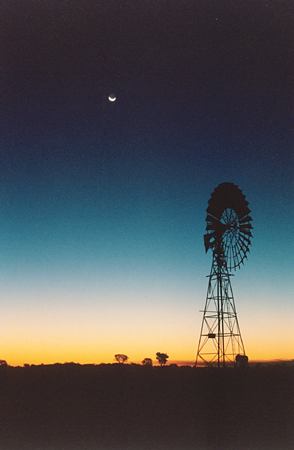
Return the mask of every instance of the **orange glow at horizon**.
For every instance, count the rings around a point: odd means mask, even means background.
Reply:
[[[121,352],[128,355],[130,363],[140,363],[146,357],[151,357],[156,364],[155,355],[157,351],[166,352],[169,356],[169,361],[194,362],[198,343],[192,341],[188,335],[177,338],[176,333],[171,334],[170,330],[164,329],[168,333],[165,337],[157,335],[149,338],[143,335],[134,340],[133,335],[129,336],[113,336],[111,340],[103,345],[101,335],[94,334],[79,338],[55,336],[44,336],[37,338],[32,330],[23,340],[18,336],[6,336],[2,341],[1,359],[5,359],[10,365],[37,364],[43,364],[74,362],[83,364],[88,363],[100,364],[114,362],[114,355]],[[290,344],[286,347],[272,346],[267,349],[268,342],[261,342],[257,346],[255,340],[247,339],[246,344],[246,351],[250,361],[259,360],[286,360],[293,359],[293,348]]]
[[[74,298],[70,305],[67,299],[59,302],[47,297],[43,302],[23,300],[22,304],[13,305],[15,309],[3,308],[2,313],[5,318],[0,330],[1,350],[0,359],[5,359],[10,365],[75,362],[80,363],[113,363],[115,353],[123,353],[129,355],[129,362],[140,363],[146,356],[151,358],[156,362],[155,355],[157,351],[166,352],[169,356],[169,361],[195,361],[202,316],[194,306],[203,304],[202,298],[196,302],[194,298],[183,304],[175,293],[173,298],[169,296],[143,300],[136,304],[133,298],[112,299],[106,305],[99,297],[93,307],[93,299],[87,301]],[[269,312],[265,318],[262,304],[255,310],[254,321],[246,309],[245,301],[238,301],[238,308],[240,325],[246,351],[250,361],[259,360],[294,359],[292,330],[292,316],[289,311]],[[17,309],[17,315],[13,312]]]

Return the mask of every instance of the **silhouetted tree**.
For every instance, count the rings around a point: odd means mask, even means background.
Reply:
[[[166,353],[162,353],[158,352],[156,354],[156,358],[161,367],[166,364],[167,360],[169,357]]]
[[[142,362],[142,365],[147,366],[152,366],[153,364],[153,362],[151,358],[144,358]]]
[[[115,357],[116,361],[121,364],[123,364],[128,360],[128,356],[124,354],[116,354]]]

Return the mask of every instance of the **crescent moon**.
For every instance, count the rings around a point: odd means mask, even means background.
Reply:
[[[109,101],[111,102],[115,102],[117,98],[115,98],[117,97],[113,95],[109,95],[108,98]]]

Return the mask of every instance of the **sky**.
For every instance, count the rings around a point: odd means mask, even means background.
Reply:
[[[156,351],[167,352],[173,361],[195,361],[212,254],[205,254],[203,239],[207,204],[214,187],[227,180],[240,186],[250,204],[254,229],[250,257],[232,279],[232,283],[242,336],[249,359],[294,359],[293,316],[293,202],[294,198],[293,115],[293,59],[290,54],[293,43],[293,3],[289,1],[146,1],[13,1],[0,4],[1,37],[0,128],[0,308],[2,319],[0,330],[0,357],[12,364],[76,361],[82,363],[113,362],[115,353],[126,353],[134,363],[151,356],[154,360]],[[116,103],[107,101],[110,94],[117,95]]]

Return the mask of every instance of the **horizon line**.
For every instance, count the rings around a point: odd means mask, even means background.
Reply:
[[[102,365],[123,365],[115,361],[111,362],[95,362],[81,363],[77,361],[65,361],[61,362],[59,361],[47,363],[27,363],[12,365],[6,361],[2,360],[6,362],[8,367],[16,368],[19,367],[44,366],[60,365],[73,364],[82,366],[89,365],[97,366]],[[273,359],[259,359],[249,360],[249,365],[254,364],[266,364],[289,363],[294,363],[294,358],[290,359],[277,358]],[[172,365],[194,367],[195,365],[195,361],[187,360],[169,360],[165,366],[167,367]],[[123,366],[124,365],[134,365],[143,366],[142,362],[134,361],[124,362]],[[152,366],[155,367],[161,367],[157,363]],[[202,366],[200,367],[205,367],[204,363]]]

